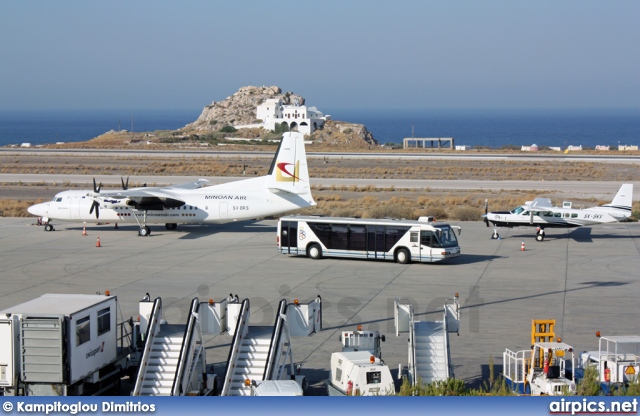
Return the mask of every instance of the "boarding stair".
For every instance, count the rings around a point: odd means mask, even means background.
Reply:
[[[247,396],[252,394],[251,388],[261,381],[268,380],[277,380],[294,379],[296,371],[293,362],[291,341],[292,333],[299,336],[310,335],[321,328],[321,316],[320,297],[307,305],[301,305],[296,301],[292,304],[288,304],[283,298],[278,305],[274,326],[249,326],[250,306],[248,298],[244,300],[237,314],[237,318],[222,389],[220,396]],[[230,317],[236,314],[230,312]]]
[[[162,298],[156,298],[152,304],[148,299],[140,302],[140,313],[142,325],[141,332],[146,328],[143,352],[132,396],[162,396],[207,395],[215,392],[215,377],[207,372],[203,325],[207,328],[216,328],[205,333],[217,335],[221,330],[220,319],[213,311],[222,309],[210,301],[204,304],[196,298],[192,299],[186,324],[168,324],[162,318]]]
[[[444,308],[443,319],[436,321],[423,321],[415,320],[413,306],[409,303],[403,303],[400,299],[396,299],[395,308],[396,336],[401,332],[409,332],[408,355],[408,363],[407,374],[410,381],[414,385],[420,381],[425,385],[437,381],[443,381],[455,376],[451,359],[449,340],[449,333],[454,332],[458,333],[459,327],[459,304],[457,293],[453,300],[445,303]]]

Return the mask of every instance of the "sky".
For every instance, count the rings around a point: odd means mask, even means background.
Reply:
[[[333,109],[606,108],[640,108],[640,1],[634,0],[429,0],[247,1],[167,1],[163,0],[49,1],[20,0],[0,2],[0,109],[200,109],[214,101],[221,101],[245,85],[275,85],[305,97],[307,105]]]

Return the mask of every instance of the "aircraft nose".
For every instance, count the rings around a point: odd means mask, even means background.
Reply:
[[[37,216],[44,217],[48,216],[49,204],[50,203],[39,203],[41,204],[36,204],[31,206],[27,208],[27,211],[32,215]]]

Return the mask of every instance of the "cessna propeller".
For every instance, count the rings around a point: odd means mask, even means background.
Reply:
[[[491,226],[490,225],[487,217],[488,211],[488,199],[485,199],[485,210],[484,221],[487,227]]]

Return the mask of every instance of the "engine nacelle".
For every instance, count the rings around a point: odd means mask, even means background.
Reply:
[[[108,199],[104,198],[101,202],[102,207],[108,209],[118,208],[122,208],[135,207],[137,203],[129,198],[117,199]]]

